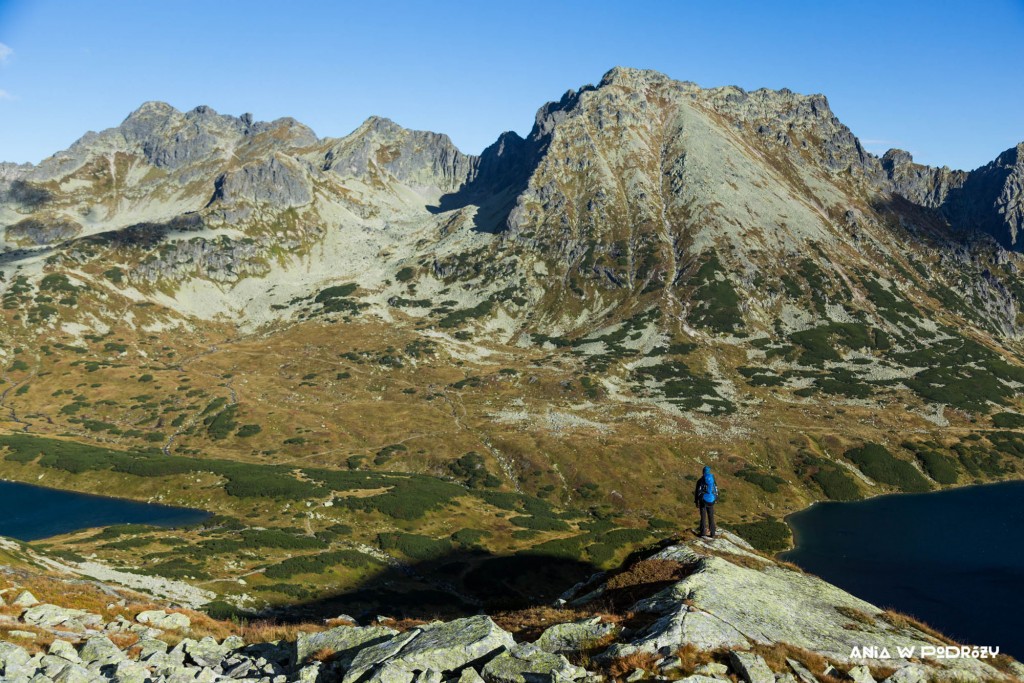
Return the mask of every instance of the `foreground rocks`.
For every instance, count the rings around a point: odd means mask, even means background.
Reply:
[[[824,679],[867,683],[924,683],[928,681],[1017,681],[1024,672],[1024,667],[1006,658],[997,670],[990,660],[968,659],[937,661],[918,658],[850,659],[852,646],[917,647],[941,643],[909,622],[886,621],[884,612],[816,578],[765,559],[728,531],[712,543],[700,540],[664,548],[646,560],[685,568],[666,588],[664,581],[627,608],[632,620],[616,624],[618,617],[592,617],[551,624],[531,642],[518,642],[489,617],[483,615],[421,625],[402,631],[385,626],[349,624],[318,632],[299,633],[293,642],[247,642],[237,635],[220,640],[192,633],[193,623],[185,613],[153,609],[105,622],[101,615],[40,602],[25,591],[20,594],[20,615],[5,627],[7,642],[0,640],[0,681],[15,683],[97,683],[178,683],[232,681],[271,683],[598,683],[605,681],[681,680],[696,683],[730,680],[748,683],[815,683]],[[562,598],[580,608],[596,600],[608,606],[616,585],[612,575],[579,585]]]

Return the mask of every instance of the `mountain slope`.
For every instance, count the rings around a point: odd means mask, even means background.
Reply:
[[[159,547],[168,532],[148,531],[136,549],[88,531],[53,543],[147,572],[201,577],[238,602],[264,608],[388,582],[480,600],[508,555],[536,571],[530,552],[556,553],[563,579],[615,561],[660,529],[688,524],[691,479],[705,462],[715,465],[727,495],[721,514],[768,550],[789,542],[778,516],[825,498],[840,500],[1018,477],[1024,472],[1021,335],[1019,149],[971,173],[918,166],[902,151],[871,156],[818,95],[701,87],[653,72],[615,68],[600,81],[542,106],[527,137],[506,133],[479,156],[461,154],[446,137],[371,118],[343,139],[322,139],[290,118],[267,123],[148,102],[114,129],[92,134],[36,166],[0,166],[2,327],[0,340],[3,476],[58,486],[164,500],[217,511],[223,523],[172,539],[189,561],[175,565]],[[300,595],[265,573],[291,553],[310,558],[309,592]],[[284,531],[287,546],[255,558],[230,541],[236,532],[260,534],[265,526]],[[527,598],[534,585],[526,579],[514,589]],[[399,580],[389,568],[418,568]]]

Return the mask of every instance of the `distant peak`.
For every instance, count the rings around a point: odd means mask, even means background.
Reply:
[[[361,124],[359,128],[379,132],[396,132],[404,129],[389,118],[372,115]]]
[[[213,108],[206,105],[200,105],[189,111],[187,116],[201,117],[206,116],[217,116],[218,114]]]
[[[130,114],[126,120],[155,116],[169,116],[180,113],[177,109],[165,102],[159,101],[147,101]]]
[[[891,148],[882,155],[882,164],[887,168],[912,164],[913,160],[912,154],[908,151],[896,148]]]
[[[655,82],[662,82],[670,80],[668,76],[658,71],[646,69],[639,69],[630,67],[616,66],[605,73],[598,87],[614,84],[632,85]]]

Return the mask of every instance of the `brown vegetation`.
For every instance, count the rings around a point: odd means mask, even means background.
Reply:
[[[491,615],[496,624],[513,635],[517,642],[525,642],[535,640],[545,630],[555,624],[566,623],[589,618],[598,615],[592,610],[587,610],[568,608],[558,608],[546,606],[539,606],[518,610],[501,612]],[[601,614],[602,618],[607,621],[619,621],[617,615]]]
[[[606,669],[607,675],[612,678],[617,680],[621,679],[637,669],[652,673],[656,671],[656,662],[661,658],[651,653],[643,651],[639,651],[628,655],[615,658],[608,662]]]
[[[896,628],[912,628],[917,630],[938,641],[948,645],[956,645],[960,644],[927,624],[909,615],[890,610],[886,610],[879,617]]]

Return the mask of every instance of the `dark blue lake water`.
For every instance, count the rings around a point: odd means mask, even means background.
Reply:
[[[913,615],[958,640],[975,645],[1001,646],[1003,652],[1024,659],[1024,630],[1020,617],[1024,612],[1024,482],[1008,482],[923,494],[889,495],[851,503],[821,503],[786,518],[794,533],[796,548],[780,556],[871,603]]]
[[[148,524],[169,527],[197,523],[209,517],[209,513],[199,510],[147,503],[59,490],[0,480],[0,535],[28,541],[71,532],[80,529],[130,523]]]

